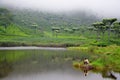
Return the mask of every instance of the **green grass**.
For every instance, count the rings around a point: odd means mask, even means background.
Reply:
[[[91,63],[96,69],[97,70],[103,70],[107,68],[108,69],[109,69],[120,72],[120,60],[119,62],[120,58],[119,55],[120,57],[120,46],[114,45],[109,45],[111,46],[103,47],[92,46],[86,47],[71,47],[67,49],[72,50],[79,50],[83,52],[87,52],[94,58],[92,59],[91,60],[92,63]],[[99,55],[99,57],[94,57],[95,55]]]
[[[31,32],[29,29],[25,31],[26,30],[22,29],[22,27],[14,25],[12,25],[8,26],[7,28],[5,28],[2,26],[0,26],[0,38],[1,36],[0,41],[1,45],[2,43],[1,47],[2,46],[5,44],[7,44],[4,46],[7,46],[8,43],[10,47],[10,44],[12,47],[12,44],[18,46],[22,45],[23,44],[30,46],[29,45],[33,46],[31,45],[48,46],[50,45],[55,46],[53,45],[58,46],[72,46],[72,45],[74,46],[83,44],[86,39],[85,37],[78,35],[72,34],[58,33],[58,34],[56,37],[52,32],[44,31],[43,33],[39,31],[36,32],[38,33],[34,32],[34,30]],[[3,42],[4,44],[2,44]]]
[[[2,26],[0,26],[0,32],[1,30],[0,34],[3,35],[10,36],[8,35],[15,36],[28,36],[28,35],[24,33],[20,27],[15,25],[11,25],[6,28]]]

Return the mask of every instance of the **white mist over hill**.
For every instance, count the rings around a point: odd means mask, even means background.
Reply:
[[[102,15],[106,17],[120,17],[120,10],[119,12],[120,7],[119,2],[120,4],[120,0],[0,0],[0,5],[11,7],[22,8],[28,8],[38,10],[45,11],[60,12],[75,11],[83,10],[87,10],[97,13],[98,15]]]

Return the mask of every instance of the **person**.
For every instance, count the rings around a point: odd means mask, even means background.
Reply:
[[[84,60],[84,66],[85,64],[84,69],[84,73],[86,77],[88,73],[88,69],[89,65],[88,67],[89,61],[86,57]]]
[[[89,61],[86,57],[84,60],[84,64],[86,65],[89,64]]]

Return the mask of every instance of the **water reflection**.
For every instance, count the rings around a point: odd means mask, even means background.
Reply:
[[[13,70],[12,65],[13,64],[8,63],[5,59],[4,61],[0,61],[0,78],[2,78],[6,76]]]
[[[100,75],[102,74],[98,73],[97,74],[90,71],[89,70],[89,75],[88,75],[85,77],[83,73],[84,72],[79,71],[74,69],[72,65],[72,61],[75,60],[83,59],[85,55],[86,56],[89,57],[91,56],[87,53],[81,53],[77,51],[58,50],[24,50],[23,50],[2,50],[4,51],[0,51],[0,60],[2,61],[6,60],[6,61],[1,63],[5,66],[0,69],[3,70],[3,73],[7,74],[5,75],[10,74],[7,76],[3,76],[5,77],[0,80],[93,80],[97,78],[97,80],[112,80],[110,79],[105,79]],[[8,73],[5,73],[5,71],[8,71]],[[1,70],[0,72],[1,74]],[[9,65],[11,66],[8,66]]]
[[[111,78],[116,80],[117,78],[113,72],[107,69],[105,69],[105,70],[100,73],[102,73],[102,77],[105,78]]]
[[[84,65],[77,64],[73,66],[76,67],[74,68],[81,70],[84,74],[84,76],[88,76],[88,74],[90,71],[95,72],[99,73],[97,72],[101,73],[102,77],[104,78],[108,78],[116,80],[119,80],[116,76],[115,74],[117,73],[115,73],[109,69],[105,68],[105,69],[101,71],[100,69],[100,71],[95,69],[94,67],[88,64],[89,65],[82,64]]]

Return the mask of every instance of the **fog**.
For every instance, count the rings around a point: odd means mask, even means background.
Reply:
[[[119,12],[120,6],[120,0],[0,0],[0,5],[11,7],[22,8],[28,8],[35,9],[43,11],[61,12],[70,11],[88,10],[96,13],[99,15],[101,15],[107,17],[120,17],[120,10]]]

